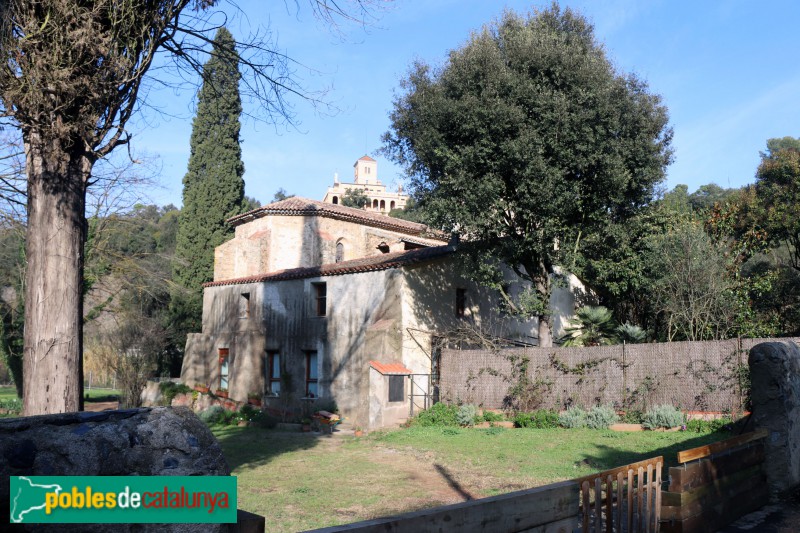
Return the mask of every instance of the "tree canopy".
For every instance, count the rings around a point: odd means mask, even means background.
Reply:
[[[178,67],[178,82],[196,78],[212,34],[219,28],[212,17],[216,0],[99,0],[87,3],[68,0],[7,0],[0,11],[0,52],[3,56],[3,67],[0,71],[0,116],[21,132],[25,149],[26,191],[26,257],[23,403],[25,415],[80,410],[81,395],[82,314],[84,246],[86,239],[85,209],[87,189],[93,184],[94,163],[131,139],[126,125],[137,109],[151,72],[156,72],[163,84],[165,71],[151,69],[157,55],[170,56],[164,65]],[[258,104],[257,114],[274,122],[290,117],[286,97],[295,95],[318,101],[299,87],[286,54],[271,48],[261,33],[230,54],[237,55],[249,74],[241,83]],[[316,15],[329,22],[338,17],[352,18],[335,1],[311,0]],[[355,0],[360,14],[365,14],[365,0]],[[4,180],[2,197],[8,197]]]
[[[175,270],[175,280],[185,293],[173,296],[182,312],[176,314],[176,320],[186,322],[188,329],[199,329],[202,311],[202,284],[213,280],[214,249],[232,236],[233,231],[225,220],[242,212],[245,186],[243,178],[244,170],[239,137],[242,105],[238,87],[240,76],[234,38],[224,26],[216,34],[211,55],[203,70],[204,82],[198,97],[197,113],[194,120],[190,144],[191,149],[187,172],[183,179],[183,202],[177,239]]]
[[[667,113],[659,96],[649,93],[647,84],[634,75],[619,72],[596,39],[592,25],[579,14],[555,5],[524,17],[509,11],[498,21],[473,34],[464,46],[450,52],[445,64],[438,69],[417,61],[401,84],[402,94],[394,100],[390,131],[384,135],[384,154],[404,168],[416,198],[423,204],[432,223],[473,243],[470,249],[475,256],[496,257],[517,269],[518,275],[534,284],[539,299],[528,312],[538,317],[540,344],[549,346],[551,337],[548,307],[556,267],[579,248],[583,237],[612,221],[626,220],[650,202],[671,158],[671,137]]]

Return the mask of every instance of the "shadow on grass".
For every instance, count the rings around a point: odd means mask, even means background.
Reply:
[[[254,427],[222,426],[213,426],[212,431],[219,442],[229,466],[233,470],[243,466],[254,467],[268,464],[274,458],[285,453],[311,449],[319,445],[321,440],[338,437],[316,432],[305,433],[299,432],[290,432]]]
[[[662,479],[667,473],[669,467],[678,466],[677,459],[678,452],[687,450],[731,438],[737,434],[726,431],[720,431],[712,433],[698,433],[696,437],[671,444],[645,453],[633,451],[621,450],[612,446],[598,443],[594,444],[600,453],[593,455],[586,455],[581,462],[593,469],[600,471],[608,470],[647,459],[662,456],[664,460],[664,468],[662,474]]]

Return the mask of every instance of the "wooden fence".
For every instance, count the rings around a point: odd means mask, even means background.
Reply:
[[[658,533],[661,503],[661,473],[663,465],[663,457],[657,457],[577,479],[581,492],[581,519],[582,533],[622,533]]]
[[[500,533],[524,532],[555,533],[572,533],[578,518],[578,484],[574,481],[566,481],[541,487],[440,507],[384,518],[314,530],[315,533],[353,532],[358,533],[430,533],[448,531],[463,533],[495,532]]]
[[[764,471],[764,440],[768,433],[764,429],[712,444],[678,453],[678,461],[681,465],[669,469],[669,490],[662,493],[661,531],[665,533],[711,533],[766,504],[769,498],[768,488]]]
[[[516,532],[563,533],[712,533],[768,502],[768,489],[763,470],[765,429],[678,453],[680,466],[669,468],[669,491],[662,490],[663,457],[657,457],[572,480],[521,491],[389,517],[315,530],[314,533],[428,533],[448,531],[512,533]]]

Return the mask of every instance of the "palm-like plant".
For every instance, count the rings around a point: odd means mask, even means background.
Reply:
[[[564,346],[594,346],[614,344],[617,340],[616,325],[610,310],[603,306],[586,306],[576,310],[576,316],[571,325],[565,328],[565,333],[558,342]]]
[[[616,327],[616,335],[619,341],[629,344],[646,343],[647,332],[639,326],[627,322]]]

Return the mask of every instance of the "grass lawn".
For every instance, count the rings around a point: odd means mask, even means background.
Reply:
[[[119,397],[119,391],[115,389],[92,389],[90,390],[85,390],[85,402],[91,403],[102,402],[117,401]],[[0,409],[8,403],[17,399],[16,390],[14,386],[0,386]],[[8,414],[0,413],[0,418],[7,418],[17,416],[16,414]]]
[[[676,452],[730,437],[728,433],[711,434],[646,432],[626,433],[591,430],[484,429],[416,428],[375,433],[360,439],[339,435],[329,437],[316,434],[285,433],[257,428],[221,427],[213,430],[238,481],[239,507],[266,517],[267,531],[294,531],[339,524],[513,491],[577,477],[662,454],[668,465],[674,465]]]

